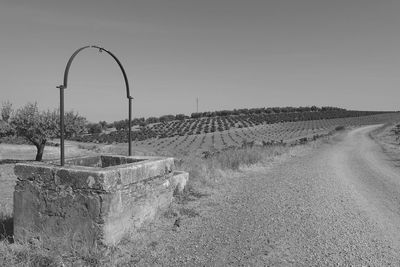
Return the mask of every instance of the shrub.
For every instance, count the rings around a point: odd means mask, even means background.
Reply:
[[[88,133],[93,134],[97,134],[102,132],[102,126],[98,123],[90,123],[92,124],[88,124]]]
[[[12,103],[8,101],[2,103],[2,107],[0,109],[0,114],[1,118],[4,122],[8,122],[11,117],[11,116],[13,112]]]
[[[251,165],[259,162],[263,159],[259,149],[244,148],[242,149],[230,149],[216,155],[215,158],[217,162],[221,169],[225,169],[238,170],[241,165]]]
[[[189,118],[183,114],[178,114],[175,116],[176,120],[181,120],[182,121],[186,119],[187,118]]]

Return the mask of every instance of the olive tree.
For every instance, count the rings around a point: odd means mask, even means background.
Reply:
[[[9,124],[9,120],[13,112],[13,110],[11,102],[7,101],[6,101],[4,102],[3,102],[1,107],[0,110],[0,138],[3,137],[13,135],[14,133],[12,126]]]
[[[13,135],[14,132],[12,126],[11,128],[10,124],[4,121],[0,120],[0,138],[3,137],[4,137],[8,136]]]
[[[2,106],[0,110],[1,119],[5,122],[7,123],[9,120],[13,111],[12,104],[11,102],[7,101],[2,103]]]
[[[39,111],[37,103],[29,103],[17,110],[10,120],[10,125],[14,128],[17,135],[25,137],[30,142],[37,147],[36,161],[41,161],[46,143],[50,139],[59,137],[60,130],[59,125],[59,113],[57,110],[51,111],[50,110],[44,111]],[[65,136],[67,138],[85,131],[86,119],[71,111],[66,113],[65,114]]]

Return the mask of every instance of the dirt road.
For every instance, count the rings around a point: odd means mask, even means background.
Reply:
[[[143,255],[138,264],[222,266],[226,265],[275,266],[329,266],[334,265],[373,266],[400,265],[400,169],[384,154],[379,146],[369,136],[369,132],[378,126],[369,126],[350,131],[342,135],[312,151],[289,159],[268,169],[259,169],[247,172],[244,177],[232,178],[227,194],[215,201],[214,206],[209,211],[194,219],[183,221],[179,231],[166,234],[152,246],[150,254]]]

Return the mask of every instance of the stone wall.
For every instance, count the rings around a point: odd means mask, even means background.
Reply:
[[[33,238],[54,237],[62,238],[68,243],[85,243],[91,246],[100,245],[115,245],[126,235],[134,231],[141,225],[154,217],[158,210],[166,208],[172,200],[174,191],[182,190],[188,178],[188,174],[184,172],[175,172],[174,158],[104,156],[83,158],[67,162],[81,165],[67,165],[62,167],[58,165],[37,162],[16,164],[15,173],[18,178],[14,194],[14,237],[17,242]]]

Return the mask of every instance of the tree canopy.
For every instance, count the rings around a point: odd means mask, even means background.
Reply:
[[[45,145],[48,140],[54,138],[59,137],[60,133],[59,122],[59,113],[57,110],[51,111],[50,110],[44,111],[39,111],[37,103],[29,103],[17,110],[11,118],[10,123],[17,135],[24,137],[37,147],[37,151],[36,160],[38,161],[42,160]],[[86,119],[71,111],[65,113],[65,136],[68,138],[81,133],[85,130]]]
[[[4,122],[8,122],[11,116],[13,111],[12,104],[11,102],[7,101],[2,103],[2,106],[0,110],[1,118]]]

